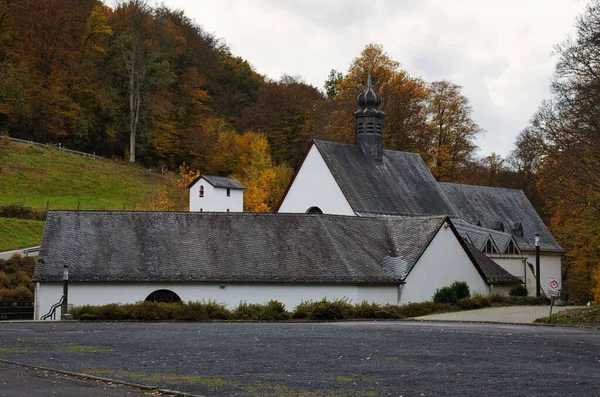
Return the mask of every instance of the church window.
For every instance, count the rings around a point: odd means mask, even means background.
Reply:
[[[493,243],[491,239],[488,239],[485,245],[483,252],[487,254],[493,254],[498,253],[498,252]]]
[[[508,245],[506,249],[505,254],[518,254],[519,252],[513,240],[511,240]]]
[[[180,298],[177,294],[172,291],[164,289],[160,289],[153,292],[146,297],[145,301],[156,302],[165,302],[172,303],[181,302]]]
[[[374,123],[370,122],[368,124],[367,122],[366,131],[367,133],[371,133],[375,132],[375,128]]]
[[[322,210],[318,207],[312,206],[314,207],[310,207],[307,211],[308,214],[323,214]]]
[[[358,123],[358,133],[360,134],[364,132],[364,125],[361,121],[361,123]]]
[[[230,189],[227,189],[226,192],[227,197],[230,197]]]
[[[199,197],[204,197],[204,187],[202,184],[199,189]]]

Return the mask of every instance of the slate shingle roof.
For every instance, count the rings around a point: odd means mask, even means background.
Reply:
[[[520,279],[514,276],[499,265],[471,244],[467,242],[464,243],[475,260],[487,279],[487,282],[493,284],[508,284],[523,283]]]
[[[452,208],[446,199],[438,183],[433,177],[419,154],[389,150],[383,150],[383,158],[381,164],[364,155],[358,146],[354,145],[314,140],[316,146],[353,210],[359,215],[368,214],[415,215],[453,215]]]
[[[535,251],[535,232],[540,234],[540,251],[562,253],[563,251],[541,219],[525,195],[521,190],[449,183],[439,183],[458,218],[474,225],[480,222],[482,227],[493,228],[498,221],[503,222],[506,232],[511,232],[512,226],[521,223],[523,230],[523,236],[519,236],[512,233],[521,251]]]
[[[39,254],[44,259],[36,266],[34,281],[60,281],[63,265],[70,265],[70,281],[176,281],[283,282],[370,283],[401,283],[444,221],[445,217],[354,217],[327,215],[281,214],[159,212],[49,211]]]
[[[247,188],[233,178],[229,177],[216,176],[206,175],[200,175],[193,181],[188,185],[188,189],[192,187],[199,179],[203,178],[209,182],[212,186],[221,188],[240,189],[245,189]]]
[[[504,253],[509,243],[512,239],[516,242],[510,233],[503,232],[496,230],[476,226],[468,223],[460,219],[452,219],[452,222],[461,236],[468,236],[469,239],[476,248],[483,251],[488,238],[491,238],[499,249],[500,253]]]

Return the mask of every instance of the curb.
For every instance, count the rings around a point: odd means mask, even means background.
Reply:
[[[64,375],[80,379],[99,381],[106,383],[110,383],[149,391],[157,391],[164,394],[167,394],[179,397],[205,397],[203,396],[178,391],[160,388],[158,386],[150,385],[145,385],[108,378],[68,371],[42,366],[23,363],[4,359],[0,359],[0,363],[2,363],[19,366],[32,369],[37,369]]]

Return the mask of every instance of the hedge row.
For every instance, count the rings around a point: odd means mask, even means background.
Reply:
[[[365,302],[354,304],[345,299],[301,302],[292,312],[286,311],[285,306],[280,302],[273,300],[265,304],[254,304],[242,303],[233,310],[228,309],[226,305],[214,301],[179,303],[140,302],[133,304],[111,304],[100,306],[83,306],[75,308],[74,320],[95,320],[114,321],[125,320],[148,321],[200,321],[223,320],[278,321],[291,319],[308,320],[390,319],[401,319],[438,313],[480,308],[492,306],[549,304],[548,299],[527,297],[475,296],[459,300],[456,305],[431,302],[412,303],[401,306],[387,305]]]

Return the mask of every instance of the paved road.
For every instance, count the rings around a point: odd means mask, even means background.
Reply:
[[[493,307],[481,309],[449,313],[445,313],[429,315],[415,318],[418,319],[436,321],[458,321],[481,322],[495,322],[502,323],[525,324],[532,323],[539,318],[549,316],[549,306],[514,306],[512,307]],[[554,314],[564,310],[582,307],[580,306],[556,306],[552,309]]]
[[[0,364],[0,397],[31,397],[64,396],[109,397],[153,395],[149,392],[145,392],[132,388],[105,382],[99,382],[75,378],[48,371],[1,363]]]
[[[240,395],[361,396],[481,396],[598,396],[600,392],[600,332],[567,328],[478,324],[402,322],[346,322],[342,323],[82,323],[0,323],[0,358],[163,387],[206,396]]]

